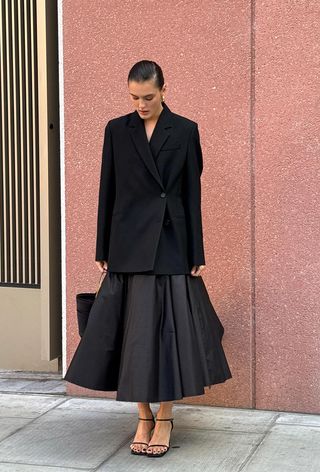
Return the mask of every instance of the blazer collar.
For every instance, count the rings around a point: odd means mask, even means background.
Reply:
[[[164,190],[164,186],[155,161],[162,147],[169,137],[172,130],[173,114],[166,103],[162,102],[163,109],[160,114],[153,132],[149,144],[147,137],[144,124],[144,120],[140,117],[137,111],[135,111],[129,115],[128,127],[130,135],[138,152],[148,169]]]

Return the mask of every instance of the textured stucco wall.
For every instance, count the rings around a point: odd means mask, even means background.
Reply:
[[[166,101],[171,110],[198,121],[204,157],[204,169],[202,179],[202,201],[206,266],[203,276],[213,304],[225,328],[224,346],[234,378],[214,387],[203,396],[188,398],[179,402],[311,412],[320,412],[319,349],[319,282],[319,135],[319,32],[320,4],[315,1],[271,0],[267,2],[242,0],[161,2],[149,1],[105,1],[63,0],[63,39],[64,55],[67,263],[67,341],[68,363],[78,343],[75,307],[75,293],[97,289],[99,274],[94,262],[97,200],[103,133],[107,119],[132,111],[125,81],[132,63],[145,58],[155,60],[162,66],[168,86]],[[69,394],[105,395],[68,384]]]
[[[320,117],[319,113],[320,69],[320,2],[316,0],[285,1],[270,0],[256,4],[256,64],[255,83],[256,91],[255,210],[256,214],[255,229],[256,327],[256,400],[258,408],[294,411],[320,412],[320,377],[319,373],[320,357],[320,293],[319,289],[320,275]]]

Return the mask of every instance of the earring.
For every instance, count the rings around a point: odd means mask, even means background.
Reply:
[[[165,100],[164,96],[162,96],[162,102],[166,101]]]

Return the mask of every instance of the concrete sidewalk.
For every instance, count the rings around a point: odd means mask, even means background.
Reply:
[[[133,438],[137,422],[137,411],[135,403],[119,402],[114,400],[67,396],[60,391],[64,381],[53,380],[52,393],[30,393],[30,390],[40,390],[35,377],[28,386],[25,379],[7,379],[0,380],[0,464],[0,471],[56,472],[69,471],[112,471],[123,472],[162,471],[259,472],[320,472],[320,415],[315,415],[229,408],[189,406],[180,404],[174,405],[174,428],[171,435],[171,449],[164,457],[156,459],[131,455],[129,445]],[[156,403],[151,405],[154,413],[158,407]],[[51,391],[48,378],[45,387]]]

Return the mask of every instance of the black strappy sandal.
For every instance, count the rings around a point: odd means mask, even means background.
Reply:
[[[165,447],[168,448],[164,451],[159,453],[148,453],[147,451],[146,455],[149,457],[160,457],[167,453],[170,448],[170,440],[168,445],[164,444],[150,444],[149,447],[159,446],[160,447]],[[157,418],[156,417],[156,421],[170,421],[171,423],[171,432],[173,428],[173,422],[174,418],[163,419]]]
[[[145,450],[135,451],[132,448],[131,450],[131,454],[138,455],[146,455],[146,451]],[[149,421],[153,421],[154,425],[152,429],[151,428],[150,433],[151,435],[153,428],[154,430],[155,424],[155,420],[153,415],[152,418],[148,419],[149,418],[137,418],[140,420]],[[135,441],[131,443],[131,445],[136,444],[144,444],[148,446],[148,443],[143,442],[139,442]]]

